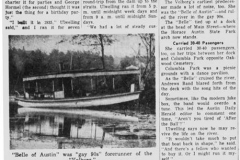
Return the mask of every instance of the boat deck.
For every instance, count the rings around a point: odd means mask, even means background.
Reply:
[[[48,99],[32,99],[16,98],[17,102],[18,100],[18,105],[25,107],[81,107],[79,108],[84,107],[98,106],[115,104],[119,103],[126,102],[139,99],[139,94],[140,96],[141,91],[137,91],[135,92],[123,93],[110,95],[98,96],[87,97],[79,98],[68,98]]]

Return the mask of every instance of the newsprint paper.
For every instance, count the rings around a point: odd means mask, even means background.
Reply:
[[[115,160],[147,160],[235,160],[239,159],[238,124],[238,14],[238,0],[2,0],[3,14],[3,49],[4,73],[3,77],[4,87],[4,159],[9,160]]]

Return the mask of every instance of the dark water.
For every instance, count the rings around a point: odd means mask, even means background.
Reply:
[[[130,143],[134,143],[129,147],[136,147],[143,144],[139,144],[139,139],[142,139],[137,132],[139,122],[137,117],[128,116],[111,112],[80,109],[53,109],[31,108],[19,108],[15,105],[11,105],[10,110],[10,139],[11,149],[49,149],[80,148],[111,147],[124,147]]]

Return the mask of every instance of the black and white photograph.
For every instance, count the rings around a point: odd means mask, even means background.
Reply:
[[[239,160],[239,154],[239,22],[239,1],[233,0],[2,0],[2,7],[2,50],[2,72],[0,90],[2,90],[2,126],[3,140],[2,159],[11,160],[40,160],[44,159],[59,160],[188,160]]]
[[[9,65],[9,120],[10,150],[27,149],[71,149],[94,148],[156,148],[156,99],[155,50],[155,34],[151,33],[140,33],[138,34],[104,34],[48,35],[9,35],[9,47],[8,51]]]

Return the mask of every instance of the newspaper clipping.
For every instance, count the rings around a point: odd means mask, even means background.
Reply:
[[[160,46],[160,107],[160,154],[162,159],[238,159],[238,135],[237,80],[237,26],[237,16],[236,1],[220,0],[212,1],[208,0],[187,1],[183,0],[169,1],[160,2]]]
[[[239,159],[238,121],[238,1],[233,0],[60,0],[2,0],[3,20],[4,100],[4,158],[11,160],[45,159],[78,160],[112,160],[129,159],[190,160],[194,159],[219,160],[231,159],[235,160]]]

